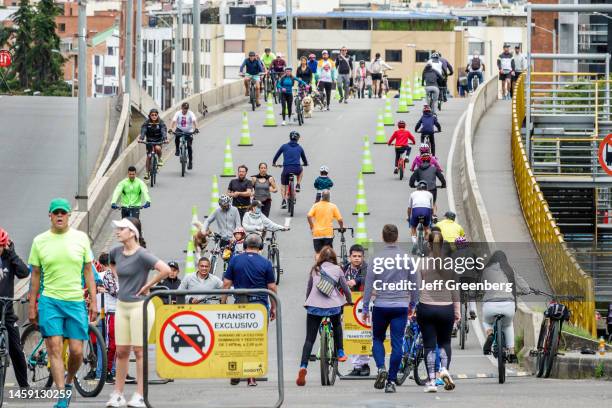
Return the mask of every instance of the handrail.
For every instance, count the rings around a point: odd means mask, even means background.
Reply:
[[[528,160],[526,150],[522,141],[521,130],[522,124],[525,117],[525,77],[523,74],[516,82],[513,94],[511,148],[514,176],[520,203],[526,222],[536,248],[539,254],[552,289],[556,293],[564,293],[571,287],[580,293],[571,293],[575,295],[582,295],[585,299],[580,302],[568,302],[572,313],[571,320],[573,324],[581,326],[594,335],[596,334],[594,291],[592,278],[585,273],[568,249],[563,236],[550,210],[547,202],[536,180]]]

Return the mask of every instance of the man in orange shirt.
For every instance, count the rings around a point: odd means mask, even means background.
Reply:
[[[330,193],[328,189],[321,192],[321,200],[313,205],[307,215],[308,222],[313,236],[313,246],[317,255],[324,246],[328,246],[333,247],[333,239],[334,235],[333,228],[333,221],[336,220],[340,228],[344,228],[343,220],[339,210],[336,205],[330,202]]]

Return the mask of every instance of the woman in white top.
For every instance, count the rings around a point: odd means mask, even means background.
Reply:
[[[374,94],[380,98],[382,94],[381,82],[385,69],[392,69],[381,57],[380,53],[376,53],[374,58],[370,64],[370,70],[372,79]]]

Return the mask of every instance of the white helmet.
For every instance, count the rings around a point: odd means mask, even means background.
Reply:
[[[322,165],[319,170],[321,172],[329,173],[329,169],[328,166],[324,165]]]

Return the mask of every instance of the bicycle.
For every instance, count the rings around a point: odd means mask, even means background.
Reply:
[[[222,248],[221,245],[222,238],[220,234],[216,233],[212,233],[213,241],[213,248],[209,251],[211,268],[210,273],[214,275],[216,270],[217,262],[219,258],[223,258],[223,252],[225,248]],[[223,273],[226,270],[228,262],[223,260],[224,263],[223,268]]]
[[[264,101],[267,102],[269,97],[271,96],[272,93],[272,97],[276,100],[276,91],[274,87],[274,82],[271,76],[271,72],[269,72],[265,74],[264,81]]]
[[[256,82],[255,76],[249,74],[245,74],[241,73],[241,76],[244,77],[249,78],[249,101],[252,107],[252,110],[255,111],[257,104]]]
[[[413,247],[412,253],[419,256],[424,257],[426,254],[425,235],[424,231],[425,225],[424,227],[425,216],[417,216],[418,224],[416,229],[417,233],[417,239],[416,243]],[[407,221],[410,222],[410,219]]]
[[[323,318],[319,329],[320,339],[320,347],[319,354],[321,377],[321,386],[333,386],[338,373],[338,361],[336,348],[334,343],[333,332],[333,326],[329,317]]]
[[[405,334],[403,340],[402,351],[403,351],[397,378],[397,384],[402,385],[412,372],[416,385],[424,386],[428,379],[428,375],[424,358],[424,347],[421,332],[415,317],[413,317],[406,326]]]
[[[271,236],[265,240],[268,241],[268,245],[267,258],[272,264],[276,279],[276,284],[278,285],[280,281],[280,275],[283,274],[283,270],[280,264],[280,251],[277,242],[275,233],[279,231],[265,230],[271,232]]]
[[[551,298],[551,300],[544,314],[544,319],[541,326],[536,350],[531,352],[531,355],[535,354],[537,358],[536,363],[536,376],[539,377],[549,378],[555,358],[558,353],[559,342],[562,329],[563,321],[569,321],[571,313],[568,307],[558,301],[562,300],[573,301],[583,300],[582,296],[553,295],[537,289],[530,289],[530,294],[541,295]]]
[[[287,209],[290,216],[293,217],[294,215],[294,211],[297,198],[295,187],[295,180],[297,175],[290,173],[287,188]],[[283,165],[278,165],[278,164],[274,167],[283,167]]]
[[[471,86],[472,92],[473,94],[477,89],[480,84],[480,80],[477,74],[472,77],[472,84],[471,82],[472,88]]]
[[[300,88],[298,92],[297,91],[294,97],[294,101],[296,116],[299,125],[302,126],[304,122],[304,110],[302,102],[302,99],[304,95],[304,87],[300,85]]]
[[[101,333],[93,323],[89,323],[89,337],[83,346],[83,363],[75,375],[74,386],[81,396],[88,398],[96,397],[101,391],[105,384],[107,372],[107,361],[106,344]],[[21,342],[24,352],[28,369],[31,373],[30,384],[37,388],[49,388],[54,384],[45,343],[39,330],[35,325],[29,324],[22,333]],[[64,340],[62,355],[66,367],[68,359],[68,340]],[[99,363],[97,350],[98,345],[102,351],[100,354],[103,360]],[[100,364],[101,369],[98,377],[97,370]]]
[[[493,335],[492,352],[493,356],[497,359],[498,365],[498,382],[502,385],[505,381],[506,376],[505,369],[505,365],[508,360],[508,357],[506,345],[506,341],[502,326],[502,320],[505,316],[502,314],[495,315],[495,320],[493,330]]]
[[[437,105],[438,111],[441,111],[443,102],[445,102],[446,98],[447,91],[447,87],[443,86],[445,87],[439,87],[439,96],[437,101]]]
[[[459,323],[459,340],[461,350],[465,349],[465,344],[467,336],[469,332],[468,311],[468,293],[465,291],[460,291],[460,315],[461,315]]]
[[[345,232],[349,229],[351,233],[351,237],[354,237],[354,232],[353,228],[347,227],[341,228],[333,228],[334,232],[338,232],[340,236],[340,240],[341,244],[340,249],[340,258],[341,262],[340,265],[343,270],[347,268],[349,264],[347,248],[346,243]]]
[[[410,146],[406,146],[407,150],[404,150],[401,154],[396,164],[396,166],[398,170],[399,180],[403,180],[405,172],[406,165],[409,160],[408,160],[411,150]]]
[[[149,161],[148,159],[149,165],[147,169],[150,179],[150,186],[153,187],[156,183],[156,178],[158,171],[159,156],[155,150],[155,145],[160,145],[168,142],[147,142],[139,140],[138,143],[144,144],[148,146],[152,146],[151,152],[148,153]]]
[[[383,92],[385,96],[387,95],[390,89],[389,86],[388,78],[386,74],[383,74],[380,86],[381,86],[381,92],[380,90],[381,95]]]
[[[117,205],[116,210],[121,210],[122,214],[122,218],[129,217],[133,217],[139,219],[140,211],[140,210],[144,208],[144,206],[118,206]],[[125,209],[125,214],[124,212]]]
[[[21,299],[16,298],[0,297],[0,309],[1,307],[0,316],[0,408],[3,404],[4,390],[7,369],[9,365],[9,343],[8,332],[6,322],[6,316],[8,307]]]
[[[175,137],[180,137],[179,148],[179,159],[181,166],[181,176],[184,177],[185,175],[188,159],[187,144],[188,146],[187,139],[189,137],[193,137],[193,135],[199,133],[199,129],[196,129],[192,132],[185,132],[178,129],[176,133],[169,129],[169,133],[175,133]]]

